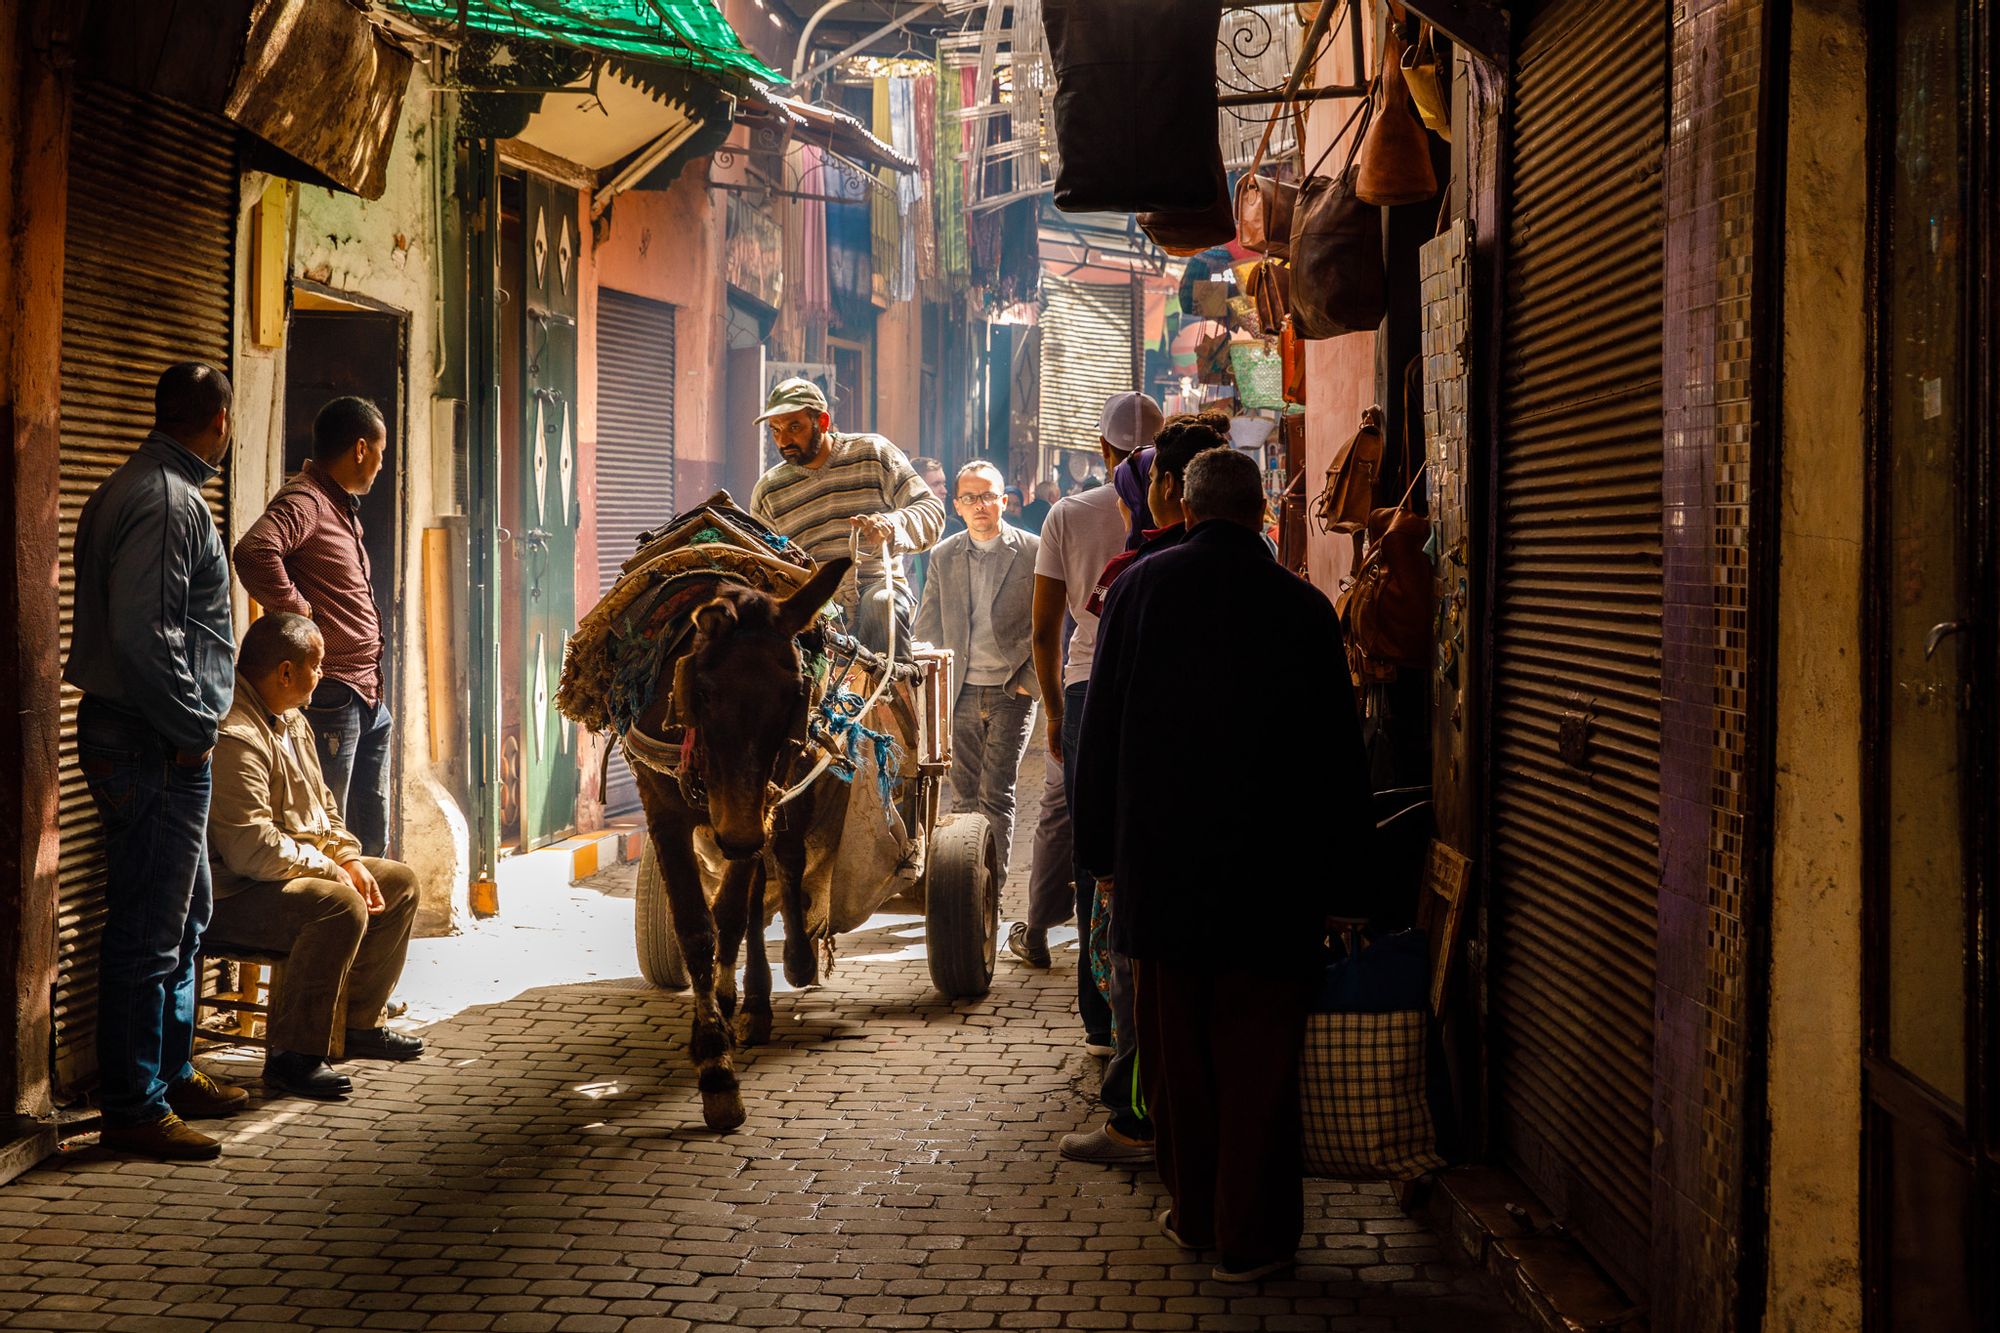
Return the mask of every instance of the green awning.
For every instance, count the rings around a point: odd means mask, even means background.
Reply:
[[[462,18],[467,27],[484,34],[552,42],[609,55],[619,55],[696,70],[736,84],[752,79],[775,85],[786,81],[749,52],[712,0],[391,0],[393,7],[434,27],[456,27]]]

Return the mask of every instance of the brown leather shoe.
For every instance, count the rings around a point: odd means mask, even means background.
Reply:
[[[221,1153],[221,1142],[191,1128],[176,1114],[171,1113],[156,1121],[126,1126],[108,1126],[101,1132],[100,1145],[108,1151],[147,1157],[163,1161],[205,1161],[217,1159]]]
[[[235,1085],[221,1083],[196,1068],[188,1078],[173,1085],[166,1091],[166,1099],[171,1108],[182,1117],[189,1119],[221,1118],[233,1115],[247,1106],[248,1093]]]

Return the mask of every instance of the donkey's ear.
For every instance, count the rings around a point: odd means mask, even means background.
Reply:
[[[705,635],[712,638],[726,632],[737,620],[735,604],[725,598],[718,597],[702,605],[694,611],[693,620],[698,630]]]
[[[823,607],[833,598],[843,578],[853,563],[849,557],[841,556],[823,563],[808,582],[779,605],[775,619],[778,628],[788,636],[797,635],[809,627]]]

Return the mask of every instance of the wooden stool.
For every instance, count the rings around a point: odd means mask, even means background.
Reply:
[[[286,955],[218,943],[205,943],[197,963],[197,976],[210,962],[234,964],[238,968],[236,989],[197,995],[197,1040],[208,1040],[231,1045],[265,1046],[272,994],[281,982]],[[200,1026],[201,1011],[220,1011],[230,1016],[227,1025],[219,1028]]]

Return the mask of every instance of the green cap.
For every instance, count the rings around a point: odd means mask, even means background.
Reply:
[[[825,395],[815,383],[802,377],[794,377],[782,381],[773,387],[763,412],[756,420],[758,424],[772,417],[805,410],[825,415],[829,410]]]

